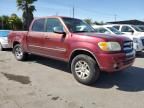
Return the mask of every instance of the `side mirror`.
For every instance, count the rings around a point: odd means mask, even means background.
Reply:
[[[54,33],[63,34],[65,34],[65,32],[62,26],[60,27],[61,26],[57,27],[54,27],[53,30]]]

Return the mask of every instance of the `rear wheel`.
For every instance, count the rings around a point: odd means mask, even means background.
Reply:
[[[20,44],[18,44],[14,46],[13,51],[13,52],[15,56],[18,61],[22,61],[27,59],[28,54],[23,51],[23,49]]]
[[[83,84],[90,85],[96,82],[99,76],[100,72],[99,68],[95,60],[89,56],[88,55],[80,54],[81,55],[77,55],[72,61],[71,66],[71,70],[74,76],[77,81]]]

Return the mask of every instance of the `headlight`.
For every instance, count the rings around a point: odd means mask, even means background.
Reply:
[[[121,47],[119,43],[117,42],[99,42],[98,45],[99,46],[101,50],[106,51],[121,51]]]
[[[133,38],[133,42],[136,43],[138,43],[138,39],[137,38]]]

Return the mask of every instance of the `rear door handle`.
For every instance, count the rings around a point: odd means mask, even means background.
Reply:
[[[47,35],[45,38],[46,39],[50,39]]]

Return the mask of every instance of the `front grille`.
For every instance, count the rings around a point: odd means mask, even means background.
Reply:
[[[133,42],[131,41],[125,41],[123,47],[123,51],[126,53],[132,52],[133,50]]]
[[[126,55],[127,58],[130,58],[134,56],[133,43],[132,41],[125,41],[123,45],[123,50]]]

